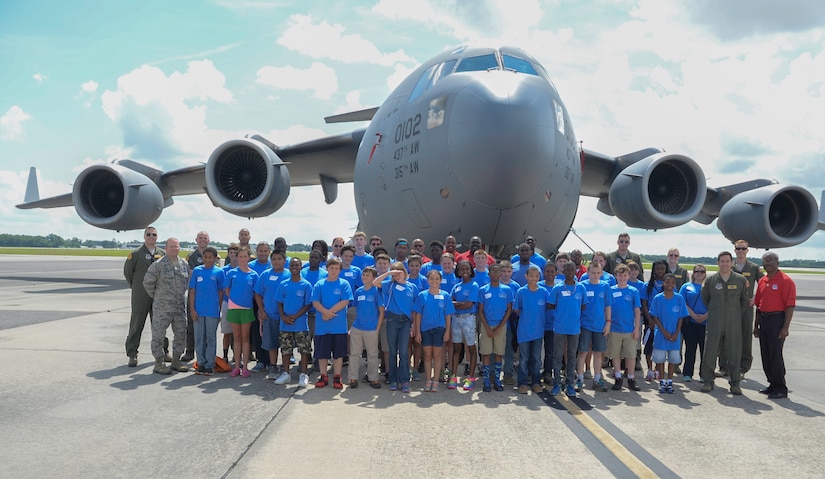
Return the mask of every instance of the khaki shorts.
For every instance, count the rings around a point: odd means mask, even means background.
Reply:
[[[635,359],[638,340],[633,338],[631,333],[621,333],[611,332],[608,336],[607,354],[609,358],[614,359],[626,358]]]
[[[497,356],[502,356],[505,354],[507,330],[506,327],[502,329],[492,338],[488,337],[486,330],[482,327],[479,337],[479,351],[482,356],[493,354]]]

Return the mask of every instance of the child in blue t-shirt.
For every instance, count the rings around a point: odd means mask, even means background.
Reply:
[[[542,376],[545,384],[552,384],[553,380],[553,365],[554,335],[553,331],[555,319],[555,309],[545,309],[544,336],[544,359]],[[561,279],[558,278],[558,270],[555,263],[548,261],[545,266],[544,271],[544,281],[540,283],[540,286],[546,289],[549,293],[555,285],[563,282],[563,274]]]
[[[575,369],[575,362],[581,330],[581,315],[588,302],[585,287],[576,280],[576,267],[574,262],[568,262],[564,264],[563,271],[565,281],[554,286],[549,295],[549,307],[556,310],[554,325],[554,359],[553,363],[554,375],[554,385],[550,393],[554,396],[560,394],[562,388],[561,379],[561,365],[566,352],[567,358],[565,379],[567,397],[577,397],[574,385]]]
[[[238,253],[239,266],[226,274],[225,287],[225,294],[229,297],[227,319],[231,325],[233,333],[235,357],[235,366],[229,375],[235,377],[240,375],[246,378],[251,375],[248,367],[250,355],[250,335],[251,325],[255,319],[253,308],[254,302],[254,287],[259,276],[254,270],[249,267],[250,253],[248,248],[241,247]]]
[[[610,286],[602,273],[602,264],[597,261],[591,261],[588,267],[588,281],[581,280],[581,284],[585,287],[588,301],[586,308],[582,311],[581,320],[581,334],[578,347],[576,391],[580,391],[583,387],[585,363],[589,366],[589,358],[592,352],[592,359],[596,373],[593,379],[593,389],[604,392],[608,389],[601,375],[601,368],[603,355],[607,347],[607,338],[610,331],[610,323],[606,320],[610,318],[611,301]]]
[[[461,348],[465,349],[465,357],[469,359],[469,368],[470,374],[465,378],[462,388],[468,392],[474,389],[475,378],[471,377],[476,372],[477,360],[477,323],[476,316],[479,293],[479,286],[474,280],[474,271],[469,261],[462,260],[458,265],[458,275],[462,281],[454,286],[450,294],[455,310],[455,314],[452,319],[451,332],[451,338],[453,346],[450,367],[452,375],[447,388],[454,389],[459,386],[459,380],[457,376]]]
[[[512,288],[499,282],[502,268],[499,264],[494,264],[489,267],[489,275],[490,283],[482,287],[479,294],[478,314],[481,327],[479,343],[479,348],[482,358],[482,374],[484,379],[483,392],[491,392],[490,367],[491,355],[495,355],[494,371],[492,384],[497,391],[503,391],[503,386],[501,382],[502,362],[506,349],[508,318],[512,310],[512,305],[514,298]]]
[[[348,369],[349,386],[353,388],[357,387],[360,370],[361,351],[367,350],[367,376],[371,387],[375,389],[382,388],[379,378],[378,353],[378,337],[384,314],[383,298],[379,289],[373,286],[373,282],[378,275],[375,267],[367,266],[362,271],[362,286],[355,291],[354,301],[356,312],[356,318],[350,330],[350,359]]]
[[[284,269],[285,263],[285,253],[281,250],[275,250],[270,255],[270,268],[263,271],[255,287],[255,300],[258,307],[258,318],[260,322],[261,340],[261,347],[268,352],[269,360],[268,373],[265,379],[278,379],[277,368],[278,350],[280,346],[280,320],[276,297],[277,290],[281,282],[289,279],[289,273]]]
[[[530,389],[528,383],[532,384],[533,392],[537,394],[543,391],[541,383],[541,353],[544,330],[545,310],[549,305],[550,295],[546,290],[538,285],[541,275],[537,266],[531,264],[527,269],[525,276],[527,285],[520,288],[516,295],[514,309],[519,313],[518,334],[519,361],[518,378],[518,389],[520,394],[527,394]]]
[[[413,306],[415,321],[414,329],[416,341],[422,344],[424,360],[424,371],[427,378],[424,389],[427,392],[437,392],[439,375],[444,366],[445,356],[443,352],[444,342],[451,336],[452,316],[455,312],[455,308],[449,294],[440,289],[442,276],[440,271],[432,270],[427,274],[428,290],[419,292]]]
[[[202,252],[203,264],[195,268],[191,275],[189,285],[189,310],[193,321],[195,341],[195,347],[198,365],[196,369],[196,374],[204,374],[208,376],[213,374],[215,365],[217,328],[220,321],[221,309],[225,276],[223,269],[215,265],[217,254],[216,248],[208,247]]]
[[[389,363],[388,376],[391,391],[396,391],[400,388],[403,393],[410,393],[409,351],[410,333],[412,329],[412,306],[419,291],[414,285],[406,281],[408,274],[402,262],[395,262],[386,273],[380,274],[372,284],[381,286],[385,307],[385,320],[389,350],[388,359]],[[384,283],[384,279],[392,274],[392,279]]]
[[[307,314],[312,304],[312,285],[301,276],[302,264],[300,258],[291,258],[289,265],[290,279],[282,281],[276,294],[278,304],[280,320],[280,339],[283,364],[287,375],[281,375],[274,383],[279,384],[286,384],[290,378],[287,366],[294,349],[297,348],[302,359],[300,363],[299,387],[307,387],[309,378],[307,374],[308,364],[311,360],[312,349]]]
[[[611,307],[610,333],[608,337],[608,355],[611,359],[613,365],[615,382],[611,390],[621,390],[623,382],[621,360],[625,361],[626,368],[625,372],[628,378],[628,389],[635,391],[640,390],[635,381],[635,374],[634,361],[639,342],[641,327],[641,320],[639,292],[636,288],[628,285],[630,270],[626,264],[618,264],[614,270],[618,285],[611,287],[612,302]]]
[[[650,306],[650,315],[655,327],[655,332],[652,358],[656,365],[660,378],[659,393],[674,393],[672,380],[676,365],[681,364],[681,328],[683,319],[688,313],[684,298],[678,293],[674,292],[676,281],[675,275],[671,273],[665,273],[663,280],[663,292],[656,295],[653,299]],[[664,362],[668,361],[668,375],[666,380],[664,377]]]
[[[341,262],[334,258],[327,260],[327,277],[317,282],[313,289],[312,296],[312,301],[316,311],[315,355],[319,365],[320,376],[315,385],[317,389],[324,387],[330,382],[326,373],[330,356],[333,360],[333,389],[344,389],[341,375],[344,357],[348,352],[346,311],[353,296],[349,282],[340,278]]]

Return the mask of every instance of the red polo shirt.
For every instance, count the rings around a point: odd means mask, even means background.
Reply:
[[[795,306],[796,294],[795,284],[792,279],[785,274],[780,270],[771,279],[766,275],[761,278],[758,282],[754,299],[754,304],[760,312],[770,313],[777,312],[784,312],[786,308]]]

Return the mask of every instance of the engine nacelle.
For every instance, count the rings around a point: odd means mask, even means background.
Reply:
[[[145,228],[159,217],[163,209],[164,199],[159,187],[149,178],[142,174],[117,164],[103,164],[92,166],[84,170],[77,178],[73,187],[72,198],[77,214],[86,222],[97,227],[114,230],[131,230]]]
[[[650,156],[627,167],[616,177],[611,186],[608,199],[612,213],[629,226],[648,229],[656,229],[672,227],[684,224],[693,219],[701,210],[707,195],[706,184],[703,171],[695,161],[683,155],[660,153]]]
[[[205,169],[206,191],[213,204],[230,213],[247,218],[268,216],[283,206],[290,193],[291,181],[287,168],[279,157],[267,146],[256,140],[246,138],[227,141],[222,144],[211,154]]]
[[[811,193],[801,187],[773,184],[738,194],[723,205],[718,216],[717,225],[727,239],[734,241],[744,238],[752,248],[773,248],[794,246],[805,241],[816,231],[818,223],[818,209],[815,199]]]

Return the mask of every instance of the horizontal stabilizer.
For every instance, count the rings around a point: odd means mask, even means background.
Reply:
[[[24,197],[24,203],[16,205],[17,208],[22,209],[51,208],[73,206],[72,193],[68,193],[50,198],[40,199],[39,192],[39,187],[37,179],[37,172],[35,167],[31,167],[29,173],[26,191]]]
[[[378,106],[366,109],[329,116],[324,118],[325,122],[329,124],[332,123],[341,123],[359,121],[371,121],[378,109]]]

